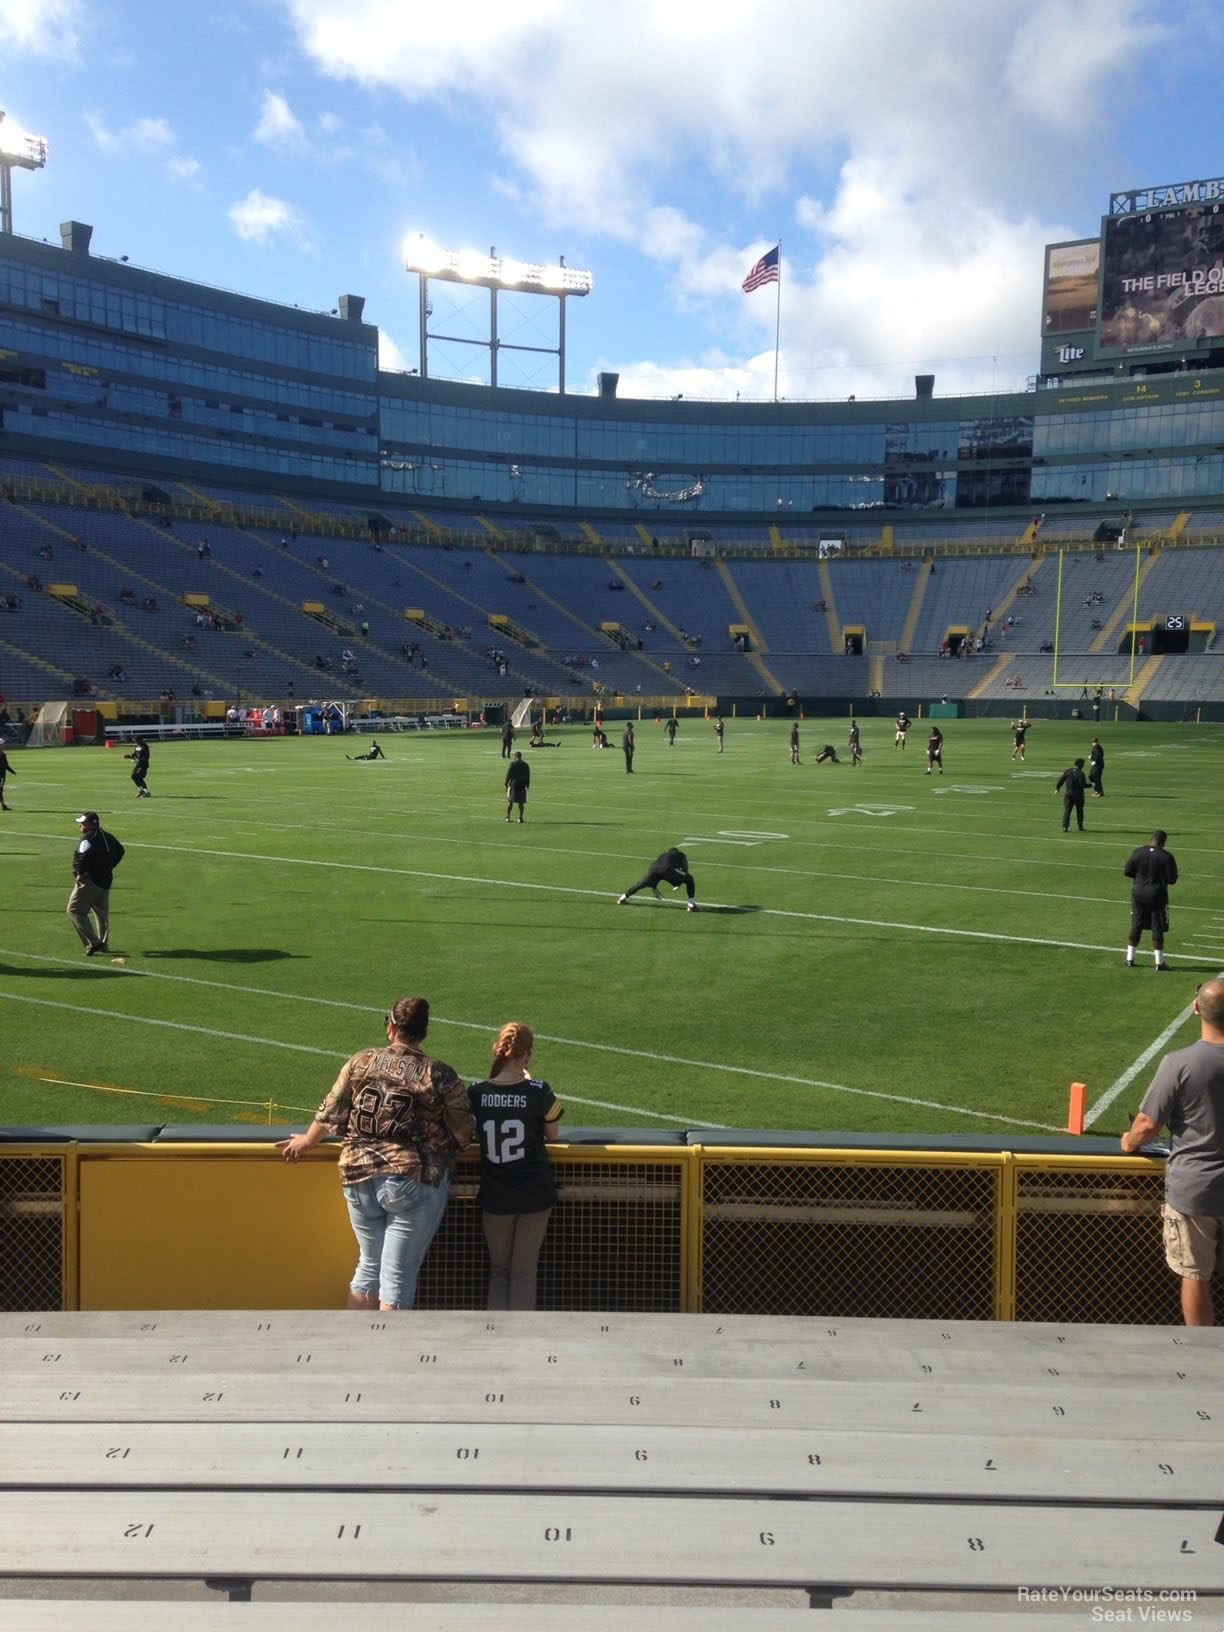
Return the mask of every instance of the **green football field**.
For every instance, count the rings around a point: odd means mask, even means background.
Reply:
[[[1005,1134],[1062,1129],[1071,1080],[1086,1082],[1094,1131],[1117,1131],[1150,1077],[1150,1058],[1197,1035],[1189,1007],[1198,981],[1224,968],[1224,726],[1104,724],[1106,799],[1087,801],[1087,831],[1062,834],[1054,778],[1090,742],[1090,726],[1035,721],[1025,763],[1013,762],[1007,721],[946,721],[945,776],[924,775],[925,723],[916,721],[904,754],[893,747],[891,721],[865,721],[863,765],[812,763],[826,739],[843,755],[847,722],[802,722],[802,764],[790,764],[786,721],[729,720],[724,755],[705,721],[683,720],[674,750],[653,720],[641,723],[632,777],[618,749],[594,751],[587,730],[553,731],[561,747],[526,752],[534,773],[525,826],[505,824],[498,734],[478,731],[384,736],[385,763],[348,763],[365,738],[153,744],[149,800],[137,801],[120,750],[19,751],[0,828],[4,921],[0,936],[0,1122],[305,1122],[350,1051],[383,1040],[382,1013],[400,994],[423,993],[434,1009],[427,1047],[469,1077],[484,1072],[495,1028],[516,1017],[537,1031],[536,1067],[569,1107],[569,1126],[670,1128],[683,1125]],[[110,957],[86,959],[64,913],[78,810],[93,807],[128,849],[113,890]],[[1130,906],[1124,859],[1157,825],[1166,828],[1183,877],[1173,896],[1168,975],[1156,977],[1146,941],[1134,971],[1122,966]],[[688,852],[702,910],[685,913],[683,892],[615,904],[654,856],[674,843]]]

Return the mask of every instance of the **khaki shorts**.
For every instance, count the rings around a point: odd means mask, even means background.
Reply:
[[[1164,1202],[1162,1209],[1164,1247],[1168,1266],[1175,1274],[1196,1281],[1210,1281],[1214,1272],[1221,1242],[1224,1237],[1224,1217],[1204,1215],[1186,1215]]]

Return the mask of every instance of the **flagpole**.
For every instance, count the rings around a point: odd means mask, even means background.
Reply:
[[[778,267],[775,342],[774,403],[778,402],[778,382],[780,339],[780,300],[782,276],[781,247],[781,239],[778,243]]]

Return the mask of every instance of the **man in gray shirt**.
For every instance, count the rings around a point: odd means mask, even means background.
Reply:
[[[1181,1306],[1186,1326],[1212,1326],[1215,1322],[1211,1280],[1224,1249],[1224,976],[1203,982],[1193,1006],[1201,1025],[1201,1041],[1164,1056],[1129,1130],[1121,1138],[1122,1150],[1135,1154],[1167,1125],[1170,1131],[1170,1153],[1166,1170],[1163,1216],[1166,1262],[1181,1279]]]

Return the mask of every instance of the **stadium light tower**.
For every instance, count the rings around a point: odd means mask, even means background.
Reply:
[[[558,357],[558,385],[560,394],[565,394],[566,299],[591,293],[592,272],[567,267],[562,256],[556,264],[528,263],[499,256],[492,246],[487,256],[474,250],[444,250],[422,233],[406,238],[403,246],[406,270],[419,276],[420,377],[428,377],[428,343],[430,339],[483,347],[490,352],[490,384],[497,387],[498,351],[507,350],[549,354]],[[491,296],[488,340],[431,333],[427,327],[431,311],[426,290],[430,278],[488,288]],[[559,308],[558,346],[553,347],[512,344],[498,338],[497,303],[499,290],[556,297]]]
[[[9,233],[13,232],[12,215],[11,173],[13,168],[35,170],[46,166],[47,146],[45,139],[23,131],[15,125],[6,122],[6,114],[0,110],[0,232]]]

